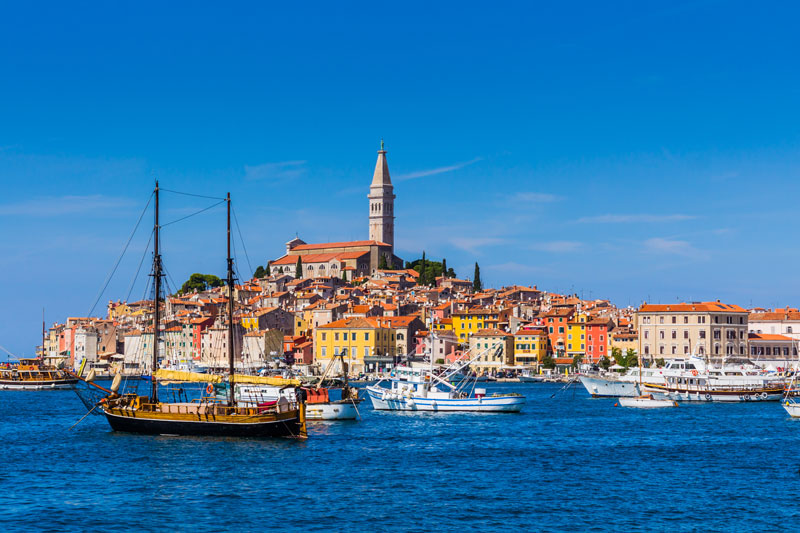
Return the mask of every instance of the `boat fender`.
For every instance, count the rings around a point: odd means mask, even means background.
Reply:
[[[698,371],[696,370],[692,370],[692,374],[693,376],[697,376],[698,375]]]
[[[763,392],[760,394],[760,398],[763,400],[766,400],[768,396],[769,395],[765,392]]]
[[[214,387],[212,383],[209,383],[206,388],[205,390],[208,395],[210,395],[214,393]]]

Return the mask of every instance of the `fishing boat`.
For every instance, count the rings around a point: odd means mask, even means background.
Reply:
[[[319,380],[317,386],[305,388],[306,398],[306,416],[308,420],[354,420],[359,416],[357,404],[362,401],[359,397],[358,390],[349,386],[348,377],[348,365],[345,359],[346,349],[338,354],[341,364],[341,369],[344,385],[341,389],[341,398],[337,400],[331,400],[330,395],[331,389],[321,386],[332,368],[337,358],[333,357],[329,362]]]
[[[113,430],[118,431],[154,435],[177,435],[243,437],[291,437],[306,438],[304,393],[298,387],[294,401],[282,396],[275,401],[257,405],[239,405],[235,398],[236,376],[234,366],[234,342],[228,342],[228,396],[223,402],[210,394],[191,401],[169,403],[159,400],[159,370],[153,372],[149,396],[132,393],[118,394],[122,376],[116,375],[109,390],[88,380],[90,385],[108,393],[98,404]],[[159,244],[160,227],[159,222],[159,187],[156,181],[155,193],[154,257],[152,275],[154,282],[154,312],[153,323],[155,327],[151,369],[159,369],[159,343],[161,287],[163,273]],[[233,260],[231,256],[231,202],[229,193],[226,198],[227,210],[227,271],[228,303],[227,307],[228,339],[234,339],[234,283]],[[195,380],[221,380],[221,376],[195,374],[183,377]]]
[[[21,359],[15,364],[8,363],[4,367],[0,367],[0,389],[15,390],[37,390],[70,389],[79,380],[64,371],[48,365],[38,358],[31,358],[27,359]]]
[[[484,388],[475,388],[476,380],[467,379],[455,384],[450,382],[449,377],[465,368],[483,353],[479,353],[474,357],[457,361],[438,374],[434,371],[431,356],[428,366],[398,365],[389,379],[384,379],[372,386],[367,387],[367,393],[375,410],[407,411],[456,412],[519,412],[526,403],[526,398],[520,394],[510,393],[487,394]]]

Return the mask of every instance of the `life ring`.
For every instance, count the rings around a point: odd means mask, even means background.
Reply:
[[[692,374],[693,376],[697,376],[698,375],[698,371],[696,370],[692,370]]]
[[[766,392],[762,392],[760,395],[760,397],[762,400],[766,400],[768,398],[768,394]]]
[[[712,399],[712,398],[711,394],[707,394],[709,393],[705,394],[705,398],[707,401],[711,401]]]
[[[210,395],[214,393],[214,387],[212,383],[209,383],[206,388],[205,390],[208,395]]]

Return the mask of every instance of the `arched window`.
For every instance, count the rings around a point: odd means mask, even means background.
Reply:
[[[334,264],[332,265],[331,266],[332,271],[334,269],[338,269],[338,266],[336,264]]]
[[[325,269],[325,265],[323,264],[319,266],[319,270],[322,271],[326,270]]]
[[[792,333],[792,328],[793,327],[789,326],[787,328],[787,333]]]
[[[307,268],[308,271],[313,271],[313,267],[312,265],[308,265]]]

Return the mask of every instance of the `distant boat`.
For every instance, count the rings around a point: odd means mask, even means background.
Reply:
[[[621,407],[650,408],[656,408],[677,407],[678,403],[674,400],[660,399],[656,399],[651,395],[641,395],[643,396],[629,397],[623,397],[619,398],[618,402]]]
[[[0,367],[0,389],[15,390],[37,390],[70,389],[80,380],[59,369],[44,364],[42,360],[37,358],[21,359],[15,364],[8,364],[4,367]]]

